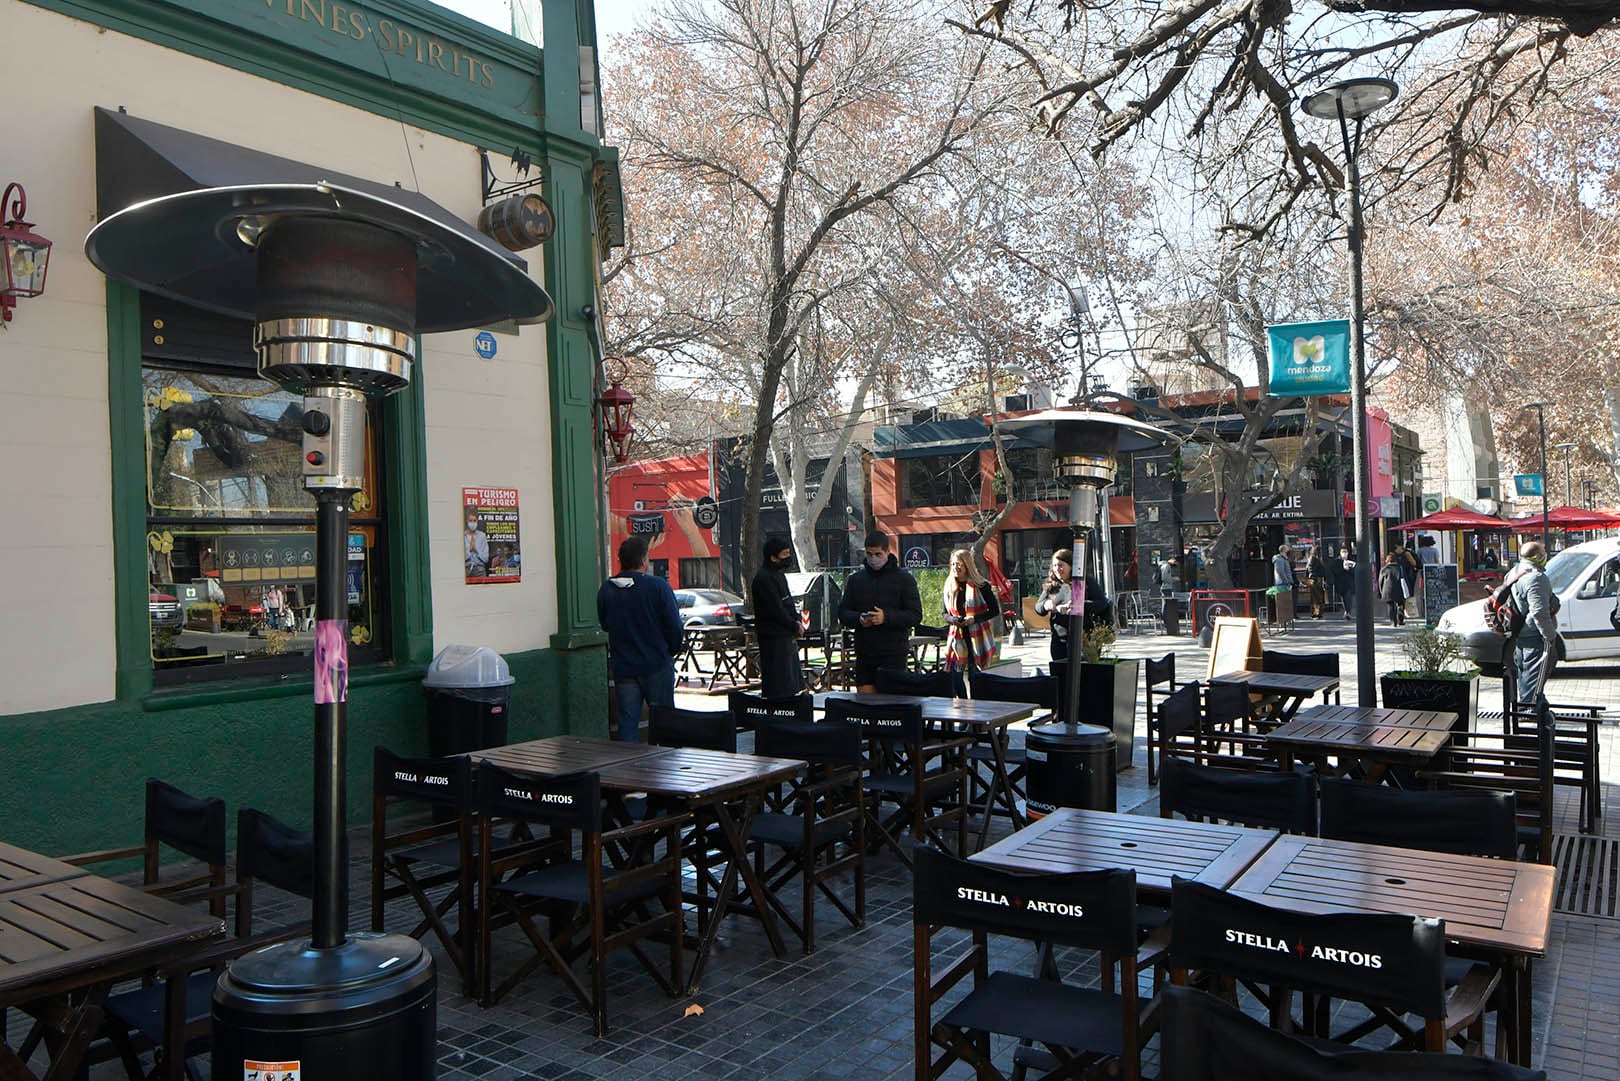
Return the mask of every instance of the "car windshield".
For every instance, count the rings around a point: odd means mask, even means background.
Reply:
[[[1596,557],[1595,553],[1585,552],[1565,551],[1553,557],[1548,563],[1545,569],[1553,594],[1562,594],[1590,565]]]

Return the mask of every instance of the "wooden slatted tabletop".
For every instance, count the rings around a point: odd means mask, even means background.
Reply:
[[[1015,871],[1065,872],[1123,868],[1135,869],[1139,891],[1168,895],[1173,877],[1188,878],[1221,888],[1231,883],[1279,837],[1273,831],[1099,811],[1062,808],[974,855],[971,859]]]
[[[1338,688],[1340,677],[1242,670],[1215,675],[1209,682],[1218,683],[1241,684],[1258,693],[1305,698]]]
[[[1302,709],[1296,716],[1296,720],[1314,720],[1348,722],[1388,727],[1399,727],[1448,730],[1456,723],[1457,715],[1449,712],[1396,708],[1385,708],[1321,704]]]
[[[604,788],[640,792],[698,802],[722,800],[778,784],[801,773],[807,766],[802,761],[692,748],[653,748],[659,753],[623,760],[599,770]]]
[[[4,843],[0,841],[0,894],[15,889],[78,877],[89,873],[83,868]]]
[[[923,719],[931,724],[948,724],[983,729],[1003,728],[1031,717],[1042,708],[1034,704],[973,699],[846,692],[815,694],[814,702],[817,709],[824,709],[826,700],[833,698],[877,705],[915,702],[921,704]]]
[[[637,742],[615,741],[572,736],[557,736],[468,752],[475,761],[488,761],[497,766],[517,772],[529,772],[550,775],[582,771],[599,771],[621,762],[661,752],[663,748]]]
[[[1377,781],[1388,766],[1398,764],[1421,765],[1429,761],[1451,741],[1456,714],[1448,712],[1325,705],[1302,710],[1296,717],[1265,735],[1266,744],[1280,751],[1285,767],[1292,756],[1323,762],[1330,757],[1337,759],[1342,767],[1356,760],[1369,765],[1368,779]]]
[[[1549,865],[1463,856],[1293,835],[1280,837],[1227,888],[1267,904],[1302,912],[1358,912],[1403,914],[1445,919],[1447,937],[1461,944],[1538,957],[1547,951],[1556,869]]]
[[[34,1000],[92,985],[109,983],[185,955],[199,943],[224,935],[223,920],[95,875],[81,874],[71,878],[23,886],[0,893],[0,1006]]]

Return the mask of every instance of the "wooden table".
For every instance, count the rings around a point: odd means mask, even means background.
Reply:
[[[986,843],[991,815],[998,800],[1016,829],[1026,824],[1023,812],[1018,806],[1008,769],[1007,752],[1009,741],[1007,730],[1010,725],[1030,718],[1043,707],[1027,703],[926,696],[914,696],[848,692],[815,695],[813,700],[817,709],[824,709],[826,700],[834,697],[860,703],[880,705],[915,702],[921,706],[924,721],[949,733],[969,733],[991,750],[991,773],[981,811],[983,818],[979,838],[980,847]]]
[[[90,1043],[101,1027],[104,1001],[113,984],[183,957],[201,945],[224,934],[223,920],[10,845],[0,844],[0,1009],[16,1005],[44,1023],[52,1058],[48,1078],[73,1077]],[[10,1081],[36,1077],[0,1036],[0,1078]]]
[[[1272,906],[1307,913],[1347,912],[1388,913],[1444,919],[1447,938],[1461,946],[1503,959],[1510,971],[1502,987],[1510,1006],[1502,1011],[1507,1025],[1511,1058],[1520,1065],[1529,1065],[1532,960],[1547,953],[1556,870],[1549,865],[1491,859],[1297,836],[1282,836],[1227,888]]]
[[[1223,889],[1235,880],[1279,838],[1275,831],[1100,811],[1062,808],[969,858],[973,860],[1016,871],[1065,872],[1126,868],[1136,871],[1139,891],[1168,897],[1173,877],[1185,877]]]
[[[1364,764],[1368,781],[1374,784],[1384,779],[1391,765],[1421,765],[1428,762],[1450,742],[1458,715],[1448,712],[1335,705],[1319,705],[1302,711],[1292,720],[1265,735],[1267,746],[1277,748],[1284,770],[1290,767],[1294,758],[1312,759],[1325,769],[1329,757],[1337,760],[1342,773],[1354,761]]]
[[[1306,700],[1320,693],[1324,694],[1339,688],[1339,677],[1241,670],[1215,675],[1209,682],[1244,685],[1253,693],[1261,696],[1273,723],[1284,724],[1292,719]]]
[[[682,804],[699,824],[698,837],[705,837],[704,823],[711,821],[718,826],[729,854],[712,908],[698,906],[700,936],[689,979],[688,991],[695,992],[722,919],[737,893],[740,879],[777,958],[785,955],[785,946],[762,883],[747,857],[747,836],[765,793],[804,771],[806,762],[688,748],[668,748],[570,736],[561,736],[470,752],[470,757],[516,772],[551,773],[585,770],[597,771],[604,793],[620,796],[644,792],[648,797]]]

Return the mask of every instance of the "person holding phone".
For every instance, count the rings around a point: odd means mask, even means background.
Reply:
[[[879,667],[905,668],[909,660],[911,631],[922,621],[922,607],[916,581],[898,562],[889,550],[889,537],[879,530],[866,535],[864,562],[846,582],[839,610],[839,623],[854,630],[856,681],[858,693],[876,692],[876,673]]]

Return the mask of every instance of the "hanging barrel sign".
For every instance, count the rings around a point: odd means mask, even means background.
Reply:
[[[478,230],[510,250],[519,251],[544,243],[551,238],[555,230],[555,220],[551,208],[540,196],[532,193],[512,197],[484,207],[480,212],[477,223]]]

